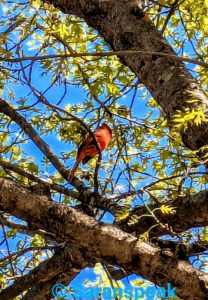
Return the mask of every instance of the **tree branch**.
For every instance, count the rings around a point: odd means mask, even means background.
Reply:
[[[6,216],[0,214],[0,224],[6,226],[10,228],[17,229],[18,231],[19,232],[26,235],[33,236],[36,234],[38,234],[42,236],[47,242],[52,242],[50,241],[54,240],[54,235],[47,232],[43,230],[31,230],[28,226],[11,222]],[[62,240],[61,238],[59,242],[63,241]]]
[[[208,189],[200,192],[193,195],[188,195],[184,197],[178,197],[172,201],[168,201],[167,204],[175,209],[175,214],[163,214],[160,209],[154,212],[156,216],[161,223],[166,224],[172,227],[174,232],[180,233],[191,228],[196,227],[206,226],[208,223]],[[145,206],[141,206],[133,209],[128,217],[124,220],[120,221],[117,225],[122,229],[130,233],[134,232],[137,236],[149,230],[150,227],[156,224],[155,219],[150,216],[146,216],[148,212]],[[150,232],[150,236],[153,237],[159,236],[165,233],[163,227],[158,226],[153,228]],[[160,208],[160,207],[166,203],[162,203],[159,205],[147,205],[152,212],[156,208]],[[140,217],[137,222],[132,222],[132,224],[128,224],[132,216],[136,216]]]
[[[17,123],[22,129],[31,139],[34,143],[40,150],[44,154],[63,177],[65,179],[68,181],[69,171],[69,170],[64,167],[56,155],[52,152],[50,148],[42,139],[30,124],[13,108],[5,101],[1,99],[0,100],[0,112],[5,114],[6,115],[11,118],[11,120]],[[78,190],[86,190],[86,188],[82,182],[78,180],[74,180],[74,184]]]
[[[177,61],[174,57],[176,54],[172,48],[150,20],[145,15],[136,3],[133,6],[131,1],[121,0],[104,1],[96,0],[92,2],[85,0],[68,1],[62,0],[42,0],[51,4],[58,8],[64,13],[69,14],[73,14],[84,19],[88,25],[96,29],[114,51],[144,51],[164,53],[163,57],[157,54],[152,55],[147,57],[145,54],[136,55],[118,55],[123,63],[129,67],[138,77],[140,81],[144,84],[162,108],[169,120],[172,120],[176,112],[182,110],[186,107],[193,109],[203,109],[205,116],[208,110],[208,100],[206,95],[181,61]],[[182,128],[181,134],[184,145],[193,150],[197,150],[208,144],[208,127],[206,121],[202,121],[201,125],[192,124],[184,131]],[[199,154],[202,156],[208,151],[206,149]],[[191,99],[197,102],[191,103]]]
[[[87,264],[78,250],[72,247],[67,247],[69,248],[60,249],[49,259],[44,261],[37,267],[31,271],[27,274],[17,279],[12,285],[7,287],[1,293],[0,291],[0,296],[1,300],[10,300],[14,298],[20,294],[24,291],[34,286],[37,287],[38,284],[45,283],[49,281],[54,277],[67,271],[68,278],[66,279],[69,281],[73,279],[81,269],[87,266]],[[34,299],[33,297],[29,299]]]
[[[11,213],[15,216],[31,223],[32,226],[47,230],[58,237],[62,237],[67,242],[73,243],[84,250],[86,260],[94,258],[96,262],[104,260],[124,268],[128,272],[133,272],[144,277],[153,282],[160,285],[165,285],[170,280],[174,286],[177,286],[177,295],[185,299],[194,300],[195,296],[205,300],[208,292],[208,275],[205,274],[193,268],[188,262],[177,260],[171,252],[168,255],[161,253],[160,249],[143,242],[138,242],[136,238],[118,229],[117,227],[100,223],[93,218],[76,211],[75,209],[49,201],[45,201],[42,196],[35,195],[20,185],[12,181],[4,179],[0,179],[0,209]]]
[[[186,57],[182,57],[172,54],[165,53],[161,52],[152,51],[132,50],[126,50],[122,51],[114,51],[98,52],[94,53],[92,52],[88,53],[88,52],[77,53],[55,54],[46,55],[40,56],[27,56],[15,58],[8,58],[0,57],[0,61],[4,62],[15,63],[27,61],[38,61],[50,59],[63,58],[69,58],[74,57],[72,58],[80,57],[78,58],[90,57],[88,58],[95,57],[100,57],[121,56],[131,56],[137,54],[141,54],[146,56],[150,56],[157,55],[162,57],[166,57],[173,58],[177,61],[183,61],[189,63],[195,64],[201,66],[205,68],[208,68],[208,63],[199,60],[193,59]]]
[[[47,187],[58,192],[71,197],[78,199],[79,197],[78,193],[74,191],[68,189],[63,186],[61,186],[57,184],[51,183],[32,174],[24,170],[18,166],[6,161],[1,158],[0,159],[0,166],[1,166],[5,169],[6,169],[10,170],[35,182],[42,184]]]

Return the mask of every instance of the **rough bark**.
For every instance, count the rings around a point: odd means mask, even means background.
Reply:
[[[52,4],[63,12],[69,14],[73,14],[84,19],[91,27],[95,28],[110,46],[114,51],[131,50],[136,50],[160,52],[166,53],[171,55],[176,54],[163,36],[144,14],[137,4],[133,5],[131,1],[127,0],[115,0],[105,1],[95,0],[91,1],[85,0],[65,1],[67,0],[43,0],[43,2],[47,2]],[[192,105],[186,101],[193,97],[189,92],[194,92],[194,99],[198,102],[196,105],[203,107],[206,114],[208,100],[206,96],[195,80],[187,70],[184,64],[180,61],[175,60],[173,57],[162,57],[159,55],[145,55],[139,54],[137,55],[126,55],[120,57],[123,63],[129,67],[138,77],[141,82],[146,86],[163,110],[169,119],[171,120],[176,111]],[[198,149],[204,145],[208,144],[208,127],[206,122],[199,126],[190,126],[186,131],[181,133],[184,144],[192,150]]]
[[[95,262],[103,260],[109,261],[124,268],[129,273],[133,272],[161,285],[165,285],[168,281],[172,282],[173,286],[177,286],[177,294],[184,299],[208,299],[208,276],[196,270],[187,262],[178,260],[171,252],[163,253],[160,249],[145,243],[137,243],[137,239],[113,226],[100,223],[89,217],[77,212],[72,208],[63,206],[53,202],[45,201],[44,197],[35,195],[25,188],[11,181],[0,179],[0,208],[28,222],[31,228],[40,228],[55,234],[58,238],[82,247],[87,258],[93,258]],[[130,0],[116,0],[106,1],[94,0],[90,1],[84,0],[69,1],[65,0],[47,0],[66,13],[71,13],[83,18],[91,26],[98,30],[114,51],[135,50],[161,52],[171,55],[175,54],[167,42],[141,11],[138,6],[133,6]],[[180,110],[185,106],[190,106],[186,101],[192,97],[190,92],[194,92],[198,105],[203,106],[205,113],[207,108],[207,98],[194,79],[188,72],[183,63],[171,57],[163,57],[159,55],[149,55],[136,54],[132,55],[122,55],[121,59],[139,78],[142,83],[147,87],[171,121],[176,110]],[[157,215],[161,222],[168,222],[178,232],[194,226],[207,225],[206,215],[208,208],[206,202],[207,190],[194,196],[176,200],[177,208],[177,214],[166,219],[161,215]],[[25,122],[26,121],[0,99],[0,111],[6,114],[22,128],[39,148],[48,156],[66,180],[68,173],[46,145],[40,141],[38,134]],[[185,146],[195,150],[208,143],[208,126],[204,122],[200,127],[190,126],[187,131],[181,133]],[[45,285],[34,286],[24,298],[29,299],[38,291],[40,295],[46,295],[49,291],[52,281],[57,279],[54,269],[49,277],[44,275]],[[11,291],[19,292],[30,287],[21,280],[3,292],[5,296]],[[134,228],[129,228],[123,223],[124,228],[130,232],[135,229],[138,234],[142,232],[138,229],[140,225],[146,226],[146,224],[136,224]],[[157,234],[163,233],[158,230]]]
[[[68,285],[69,281],[73,279],[72,275],[71,277],[69,271],[68,273],[55,276],[53,278],[46,282],[41,282],[31,288],[21,299],[22,300],[32,300],[30,299],[37,300],[49,300],[53,299],[51,294],[52,288],[55,284],[60,283],[66,286]]]
[[[175,208],[176,213],[173,215],[165,215],[158,211],[155,214],[159,221],[163,224],[169,224],[172,228],[174,232],[179,233],[194,227],[207,226],[208,222],[208,203],[207,199],[208,195],[208,191],[206,190],[193,195],[189,195],[185,197],[179,197],[171,201],[168,201],[168,204]],[[138,236],[147,231],[150,227],[157,222],[151,217],[141,217],[138,221],[131,225],[127,225],[132,215],[141,216],[146,214],[147,210],[144,206],[140,206],[133,209],[130,214],[126,219],[119,222],[117,224],[121,229],[129,233],[133,233]],[[62,186],[46,182],[31,174],[22,170],[22,169],[17,166],[0,159],[0,165],[5,168],[13,171],[26,177],[27,178],[42,184],[49,188],[59,191],[66,195],[72,196],[78,198],[77,193]],[[118,210],[120,209],[116,203],[110,199],[97,195],[96,197],[91,195],[91,200],[93,200],[93,206],[97,208],[106,210],[114,214]],[[10,227],[15,228],[25,233],[26,228],[24,226],[16,224],[0,219],[0,223]],[[165,233],[164,228],[159,226],[153,228],[150,232],[150,236],[155,237],[159,236]],[[153,210],[160,207],[159,205],[149,205],[149,209]],[[28,230],[25,234],[31,234]],[[33,235],[38,232],[31,232]],[[45,233],[45,238],[48,239],[47,235]],[[80,200],[84,200],[83,196]]]
[[[13,299],[26,290],[31,289],[31,290],[28,294],[38,290],[39,294],[41,289],[43,294],[43,286],[45,294],[50,293],[51,295],[51,288],[54,283],[60,282],[60,278],[58,282],[58,277],[62,276],[59,275],[67,271],[67,281],[71,281],[81,270],[83,268],[87,266],[87,263],[82,257],[78,250],[71,247],[60,250],[49,259],[43,262],[37,267],[33,270],[32,270],[27,274],[16,279],[14,283],[3,290],[0,294],[0,300],[8,300]],[[38,299],[33,297],[29,299]],[[47,286],[47,292],[45,291]]]
[[[181,232],[196,226],[206,226],[208,222],[207,213],[208,208],[206,200],[207,198],[207,192],[205,191],[192,196],[188,196],[183,198],[178,198],[172,201],[171,205],[176,208],[176,214],[167,216],[157,213],[157,216],[161,223],[167,223],[171,226],[175,232]],[[115,202],[100,196],[91,194],[89,190],[84,187],[83,183],[77,180],[75,185],[80,191],[80,195],[77,193],[57,185],[47,183],[20,169],[19,167],[0,159],[0,165],[26,177],[44,185],[49,188],[55,189],[67,195],[69,195],[79,199],[82,203],[86,204],[93,203],[94,206],[114,213],[118,208]],[[67,178],[68,170],[64,167],[56,156],[29,123],[14,109],[5,101],[0,99],[0,111],[8,116],[20,126],[57,169],[64,178]],[[145,217],[147,218],[142,218],[132,226],[127,225],[129,218],[119,224],[122,229],[128,232],[136,232],[138,235],[148,230],[156,221],[152,218]],[[131,214],[131,215],[135,214],[140,216],[146,213],[145,207],[135,208]],[[159,226],[154,228],[151,234],[157,236],[164,233],[164,228]],[[154,205],[149,207],[153,209]]]
[[[48,231],[56,235],[57,237],[81,247],[86,260],[93,258],[95,262],[105,260],[122,267],[129,272],[133,272],[146,278],[160,285],[165,285],[170,280],[172,285],[178,287],[177,294],[184,299],[207,299],[208,293],[208,275],[205,274],[193,268],[188,262],[178,260],[171,252],[167,253],[163,253],[160,249],[143,242],[138,242],[136,238],[120,230],[114,226],[100,223],[93,218],[82,214],[72,208],[49,201],[45,201],[45,197],[36,195],[32,193],[24,187],[10,180],[0,179],[0,209],[10,213],[17,217],[26,221],[35,226]]]
[[[196,194],[183,197],[178,197],[173,201],[169,201],[168,204],[175,209],[175,214],[163,214],[158,209],[155,213],[155,215],[159,221],[163,224],[168,224],[169,227],[172,227],[173,231],[177,233],[180,233],[191,228],[196,227],[206,226],[208,223],[208,190],[204,190]],[[156,220],[152,217],[145,216],[139,219],[138,221],[131,225],[128,225],[132,215],[141,216],[149,213],[145,207],[146,206],[141,206],[134,209],[130,214],[127,219],[120,221],[117,225],[122,229],[127,232],[132,233],[139,235],[143,233],[149,229],[152,225],[156,224]],[[165,230],[159,225],[153,228],[150,232],[150,236],[154,237],[159,236],[165,233]],[[161,205],[150,205],[149,207],[152,211],[156,208],[158,208],[165,203],[161,203]]]

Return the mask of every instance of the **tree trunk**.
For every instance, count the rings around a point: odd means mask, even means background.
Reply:
[[[134,6],[130,0],[117,0],[105,1],[95,0],[91,1],[85,0],[74,1],[56,0],[43,0],[43,2],[47,2],[52,4],[66,14],[73,14],[84,19],[88,25],[96,29],[114,51],[131,50],[150,51],[166,53],[171,55],[175,55],[174,51],[163,36],[146,16],[135,2]],[[208,100],[205,94],[188,71],[183,63],[172,57],[166,57],[158,55],[148,55],[136,54],[134,55],[122,55],[120,58],[122,62],[132,70],[151,93],[165,113],[169,120],[173,120],[172,119],[177,110],[181,110],[185,107],[193,107],[193,102],[188,104],[187,100],[193,99],[197,101],[194,105],[195,109],[201,106],[206,114],[207,108]],[[208,143],[208,128],[207,123],[203,122],[200,126],[192,125],[185,131],[181,132],[183,143],[192,150],[196,150]]]

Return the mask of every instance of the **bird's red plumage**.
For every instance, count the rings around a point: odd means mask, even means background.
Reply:
[[[77,154],[77,158],[74,166],[70,174],[69,179],[71,182],[77,169],[81,161],[84,164],[94,157],[98,154],[99,154],[99,150],[97,149],[96,144],[93,138],[89,133],[84,140],[80,145],[79,145]],[[100,149],[100,151],[102,151],[106,149],[112,137],[112,131],[110,127],[105,123],[104,123],[94,131],[93,134],[97,142],[97,144]]]

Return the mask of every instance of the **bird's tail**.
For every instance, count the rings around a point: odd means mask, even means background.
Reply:
[[[78,158],[75,163],[73,168],[72,169],[69,175],[69,179],[68,177],[69,181],[69,182],[73,182],[72,181],[74,177],[74,175],[79,165],[81,160],[79,159],[81,158]]]

